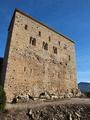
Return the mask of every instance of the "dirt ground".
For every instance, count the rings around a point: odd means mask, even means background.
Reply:
[[[0,112],[0,120],[90,120],[90,99],[84,98],[71,98],[73,99],[68,99],[52,101],[40,101],[40,100],[28,102],[28,103],[9,104],[9,102],[6,106],[6,110],[5,110],[2,112]]]
[[[16,109],[21,109],[30,108],[28,107],[33,108],[37,107],[42,106],[42,107],[48,105],[55,105],[68,104],[83,104],[90,105],[90,99],[88,98],[72,98],[70,99],[66,99],[51,101],[43,101],[41,100],[31,101],[28,103],[23,103],[11,104],[7,103],[6,105],[6,109],[13,109],[11,108]]]

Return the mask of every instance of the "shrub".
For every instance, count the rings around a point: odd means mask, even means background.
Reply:
[[[5,107],[6,99],[6,95],[4,90],[2,86],[0,86],[0,110],[3,110]]]

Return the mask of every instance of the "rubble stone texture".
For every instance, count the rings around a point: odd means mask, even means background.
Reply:
[[[32,109],[33,108],[19,109],[12,109],[1,112],[0,113],[0,120],[90,120],[90,105],[82,105],[78,104],[77,106],[77,104],[71,105],[67,105],[63,104],[65,105],[61,104],[63,105],[51,105],[40,107],[36,107]]]
[[[50,93],[50,94],[54,94],[58,96],[65,93],[69,93],[76,90],[78,87],[77,88],[76,78],[76,74],[75,53],[75,43],[66,37],[49,28],[41,23],[35,20],[29,16],[23,13],[18,10],[15,10],[12,20],[9,27],[8,34],[8,40],[5,54],[4,63],[4,69],[3,69],[5,74],[3,76],[6,78],[3,78],[4,82],[4,88],[6,92],[7,100],[8,101],[12,100],[13,97],[21,95],[29,95],[35,97],[37,97],[42,93],[46,91]]]

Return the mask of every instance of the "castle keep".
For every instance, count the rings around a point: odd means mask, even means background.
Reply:
[[[50,28],[46,26],[29,16],[25,14],[18,10],[15,10],[14,14],[9,27],[8,32],[8,39],[5,53],[3,74],[2,83],[4,84],[4,88],[6,92],[7,100],[8,101],[9,101],[16,96],[27,94],[33,97],[39,97],[40,94],[46,91],[50,93],[50,94],[54,94],[58,96],[67,92],[70,93],[76,90],[77,89],[76,76],[75,54],[75,43],[66,37],[58,33]]]

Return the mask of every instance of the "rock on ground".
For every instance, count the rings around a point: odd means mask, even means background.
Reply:
[[[6,110],[2,112],[0,112],[0,120],[90,120],[90,105],[84,105],[80,104],[82,105],[76,104],[67,104],[63,105],[63,104],[61,105],[48,105],[39,107],[31,108],[30,107],[25,109],[12,109]]]

